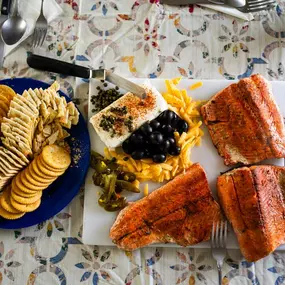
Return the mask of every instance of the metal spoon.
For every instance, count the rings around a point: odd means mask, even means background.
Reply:
[[[25,20],[19,15],[18,10],[18,0],[16,0],[10,5],[13,5],[13,7],[11,15],[3,24],[1,30],[1,35],[4,42],[8,45],[12,45],[16,43],[21,39],[25,32],[27,27],[27,24]]]

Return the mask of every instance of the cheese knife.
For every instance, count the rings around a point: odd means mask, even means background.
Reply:
[[[92,78],[100,80],[105,80],[116,85],[121,88],[134,94],[141,98],[145,98],[146,94],[144,88],[116,74],[109,70],[101,69],[97,69],[97,70],[65,62],[46,57],[41,56],[32,54],[27,57],[27,62],[29,66],[35,69],[57,73],[63,74],[65,75],[78,77],[88,79]]]
[[[9,12],[10,6],[10,1],[12,0],[2,0],[1,10],[0,23],[1,28],[2,28],[2,24],[7,20]],[[5,44],[1,36],[0,37],[0,68],[4,67],[3,66],[4,58],[4,52]]]

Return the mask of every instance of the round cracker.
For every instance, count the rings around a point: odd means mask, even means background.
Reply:
[[[14,186],[13,190],[11,190],[19,196],[26,197],[24,198],[29,198],[33,197],[37,192],[38,194],[38,191],[36,191],[33,193],[27,193],[22,191],[17,187]]]
[[[9,105],[7,105],[4,101],[0,100],[0,109],[6,113],[4,114],[7,114],[9,109]]]
[[[41,155],[40,156],[39,154],[37,163],[41,165],[48,170],[56,173],[63,172],[67,169],[65,168],[54,168],[50,166],[46,163],[44,161]]]
[[[41,154],[43,161],[51,167],[57,169],[67,169],[71,163],[71,157],[70,155],[64,148],[57,145],[49,145],[44,147]]]
[[[0,94],[4,95],[6,97],[10,100],[14,99],[13,98],[16,94],[14,90],[10,87],[6,85],[0,85]]]
[[[3,108],[2,109],[0,105],[0,116],[3,117],[7,117],[7,113]]]
[[[40,199],[35,202],[31,204],[23,204],[19,203],[12,198],[14,197],[11,197],[11,203],[13,207],[20,211],[25,212],[31,212],[35,210],[40,206],[41,200],[42,199]],[[1,216],[1,212],[0,214]]]
[[[46,180],[48,179],[44,180],[41,181],[37,179],[39,178],[37,177],[35,177],[33,173],[32,174],[30,168],[26,168],[28,169],[25,169],[24,174],[25,177],[29,183],[31,183],[36,186],[40,186],[45,187],[49,186],[54,180],[55,179]]]
[[[5,103],[9,108],[11,100],[7,98],[7,97],[0,93],[0,100],[4,102],[5,102]]]
[[[53,176],[49,176],[42,174],[38,168],[36,163],[34,162],[29,165],[28,168],[27,168],[32,177],[36,180],[42,183],[49,182],[50,182],[55,179],[54,178]],[[37,169],[36,171],[34,170]],[[36,172],[37,171],[39,172]]]
[[[34,159],[32,163],[29,165],[31,166],[29,166],[39,179],[55,179],[55,178],[54,174],[53,176],[49,175],[43,173],[39,168],[37,164],[37,159]]]
[[[22,213],[22,212],[18,210],[13,207],[10,201],[11,189],[10,187],[4,190],[0,199],[0,204],[3,208],[5,210],[9,212],[10,213],[14,214],[18,214]]]
[[[65,171],[58,172],[52,171],[51,171],[47,169],[42,165],[40,164],[38,159],[36,159],[35,162],[40,172],[44,175],[51,176],[55,178],[55,179],[63,174]]]
[[[13,188],[13,181],[16,186],[17,187],[22,191],[29,194],[33,194],[36,191],[42,191],[40,190],[36,190],[30,189],[23,184],[22,182],[21,173],[20,173],[16,176],[17,177],[13,179],[12,184],[12,190]]]
[[[46,189],[49,185],[51,183],[45,184],[47,185],[42,185],[38,186],[28,181],[25,174],[26,170],[24,170],[21,174],[21,181],[25,187],[27,187],[29,189],[36,191],[42,191]]]
[[[0,216],[1,216],[6,219],[10,220],[14,220],[22,217],[23,215],[24,217],[25,212],[20,211],[22,212],[18,214],[11,213],[5,210],[4,208],[0,207]]]
[[[16,192],[12,191],[11,193],[11,197],[17,202],[21,204],[25,204],[24,205],[28,204],[32,204],[39,200],[41,198],[42,194],[42,193],[40,190],[37,194],[33,194],[35,195],[31,197],[24,197],[19,195],[18,196]]]

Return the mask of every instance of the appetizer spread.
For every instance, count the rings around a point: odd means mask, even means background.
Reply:
[[[110,237],[117,246],[125,250],[133,250],[153,243],[157,243],[161,242],[166,243],[176,243],[183,246],[187,246],[208,240],[210,238],[213,222],[221,221],[222,215],[218,203],[213,199],[204,170],[199,164],[194,164],[183,174],[181,174],[165,185],[156,190],[146,197],[136,202],[132,203],[121,211],[110,231]]]
[[[124,98],[129,102],[140,99],[129,93],[123,96],[92,117],[90,121],[105,145],[104,156],[94,153],[91,162],[95,171],[93,177],[94,184],[101,187],[98,204],[108,211],[121,210],[110,231],[110,237],[117,246],[125,250],[133,250],[154,243],[176,243],[183,246],[187,246],[204,241],[209,240],[213,223],[223,219],[219,205],[212,196],[204,170],[199,164],[192,164],[190,158],[191,148],[200,145],[203,134],[201,129],[202,117],[209,131],[213,143],[226,165],[242,164],[247,165],[263,161],[268,158],[285,158],[285,133],[282,116],[273,98],[269,84],[261,75],[253,75],[229,86],[219,92],[207,102],[195,101],[187,95],[187,91],[178,89],[179,78],[165,81],[167,91],[160,95],[157,90],[151,92],[159,99],[147,112],[147,116],[131,115],[133,124],[131,129],[126,124],[124,119],[129,118],[132,107],[128,105]],[[243,254],[248,261],[255,261],[267,255],[285,241],[284,206],[284,187],[285,167],[260,165],[234,169],[218,177],[217,182],[218,194],[222,209],[233,227],[238,239]],[[168,182],[148,195],[148,183],[144,187],[144,198],[130,204],[124,196],[124,190],[136,193],[140,191],[140,182]],[[202,83],[197,82],[190,90],[201,87]],[[118,118],[122,128],[118,127]],[[147,90],[154,90],[151,86]]]
[[[256,163],[269,158],[281,158],[285,156],[285,131],[283,119],[271,93],[269,83],[260,75],[254,75],[250,77],[240,80],[237,84],[233,84],[221,91],[216,95],[206,104],[201,109],[201,113],[208,128],[213,142],[219,153],[224,159],[225,165],[232,165],[241,163],[246,165]]]
[[[57,92],[59,89],[59,84],[55,81],[50,87],[45,90],[41,89],[31,89],[24,91],[22,95],[17,94],[10,88],[4,85],[0,85],[0,98],[4,101],[0,105],[1,136],[2,146],[0,146],[0,184],[1,190],[4,190],[0,199],[0,216],[7,219],[16,219],[22,217],[26,212],[30,212],[36,209],[40,206],[42,191],[47,188],[50,184],[63,174],[70,164],[71,160],[69,152],[69,147],[65,140],[69,135],[67,130],[78,123],[79,117],[79,113],[75,106],[72,102],[67,103],[64,97],[59,96]]]

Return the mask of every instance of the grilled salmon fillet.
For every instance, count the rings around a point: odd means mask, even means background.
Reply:
[[[241,80],[237,84],[232,84],[218,93],[206,104],[201,109],[201,111],[204,121],[208,128],[213,142],[219,153],[224,159],[225,165],[233,165],[239,163],[247,165],[256,163],[269,158],[280,158],[285,157],[285,131],[282,117],[272,95],[270,85],[262,76],[257,74]]]
[[[110,237],[117,246],[125,250],[133,250],[154,243],[176,243],[183,246],[187,246],[208,240],[210,237],[213,221],[219,221],[222,217],[219,205],[217,204],[211,194],[205,172],[199,164],[193,164],[186,173],[180,175],[148,196],[140,200],[129,205],[120,212],[115,222],[110,231]]]
[[[285,242],[285,167],[272,166],[268,165],[258,165],[260,166],[245,167],[239,168],[219,176],[217,182],[217,187],[220,203],[237,236],[241,251],[246,259],[251,262],[256,261],[266,256],[276,249],[281,244]]]

